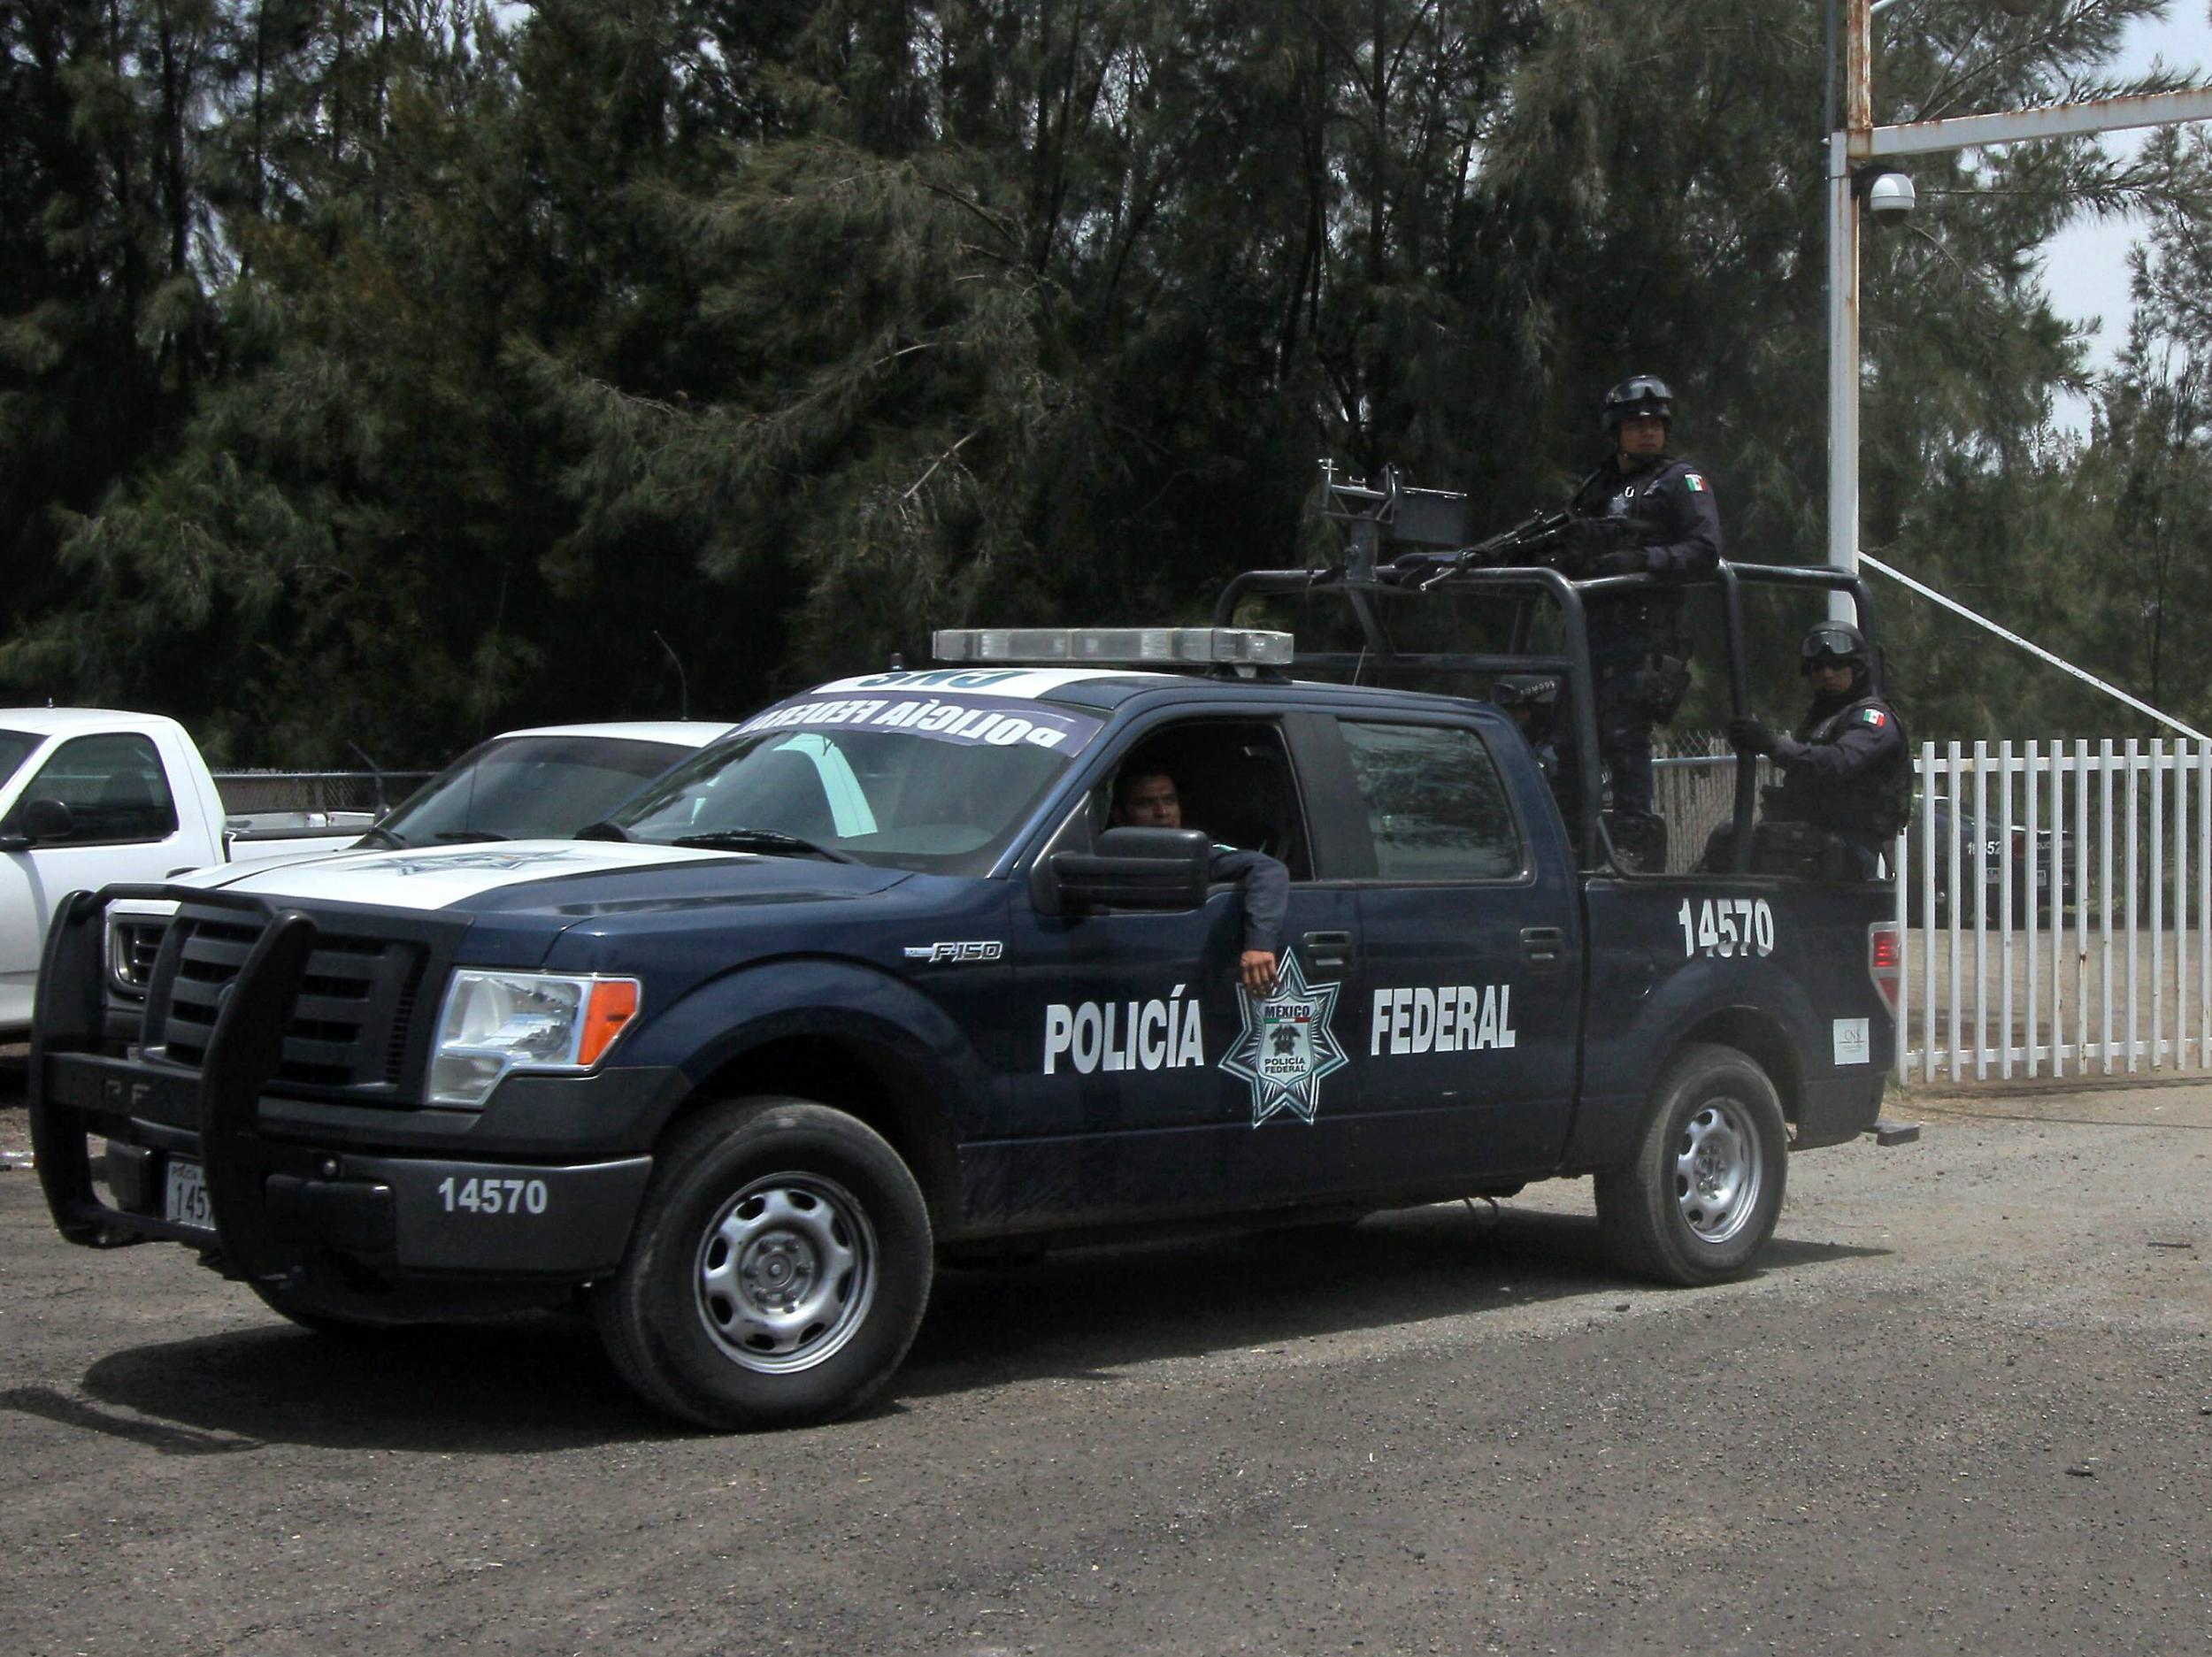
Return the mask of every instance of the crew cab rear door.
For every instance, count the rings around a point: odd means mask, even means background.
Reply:
[[[1361,1002],[1351,1019],[1370,1145],[1409,1185],[1526,1174],[1555,1165],[1569,1129],[1577,1090],[1581,951],[1576,893],[1563,830],[1526,743],[1502,720],[1362,712],[1330,721],[1345,775],[1316,793],[1353,802],[1360,819],[1352,828],[1365,862],[1356,874]]]

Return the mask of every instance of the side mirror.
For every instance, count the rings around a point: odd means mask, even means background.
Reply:
[[[8,849],[26,849],[32,846],[68,840],[75,832],[76,825],[73,812],[65,802],[57,798],[41,797],[25,802],[19,817],[19,832],[7,838],[23,841],[21,847],[11,846]]]
[[[1205,901],[1210,845],[1205,834],[1198,830],[1115,827],[1100,833],[1095,852],[1058,851],[1049,856],[1050,873],[1063,903],[1071,910],[1103,908],[1171,911],[1200,908]]]

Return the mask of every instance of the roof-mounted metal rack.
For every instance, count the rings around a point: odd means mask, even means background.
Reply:
[[[1482,678],[1513,672],[1565,673],[1571,688],[1592,684],[1586,598],[1662,586],[1661,578],[1639,574],[1576,579],[1546,565],[1494,567],[1473,561],[1478,547],[1466,541],[1466,496],[1439,491],[1409,489],[1386,468],[1378,486],[1341,476],[1333,463],[1324,462],[1325,515],[1348,524],[1346,561],[1320,569],[1248,571],[1232,579],[1216,601],[1216,627],[1229,628],[1242,601],[1263,595],[1338,596],[1350,608],[1364,643],[1362,650],[1296,652],[1289,665],[1310,672],[1347,672],[1357,681],[1386,683],[1393,672],[1445,673]],[[1871,595],[1863,579],[1833,568],[1721,562],[1711,577],[1665,585],[1720,588],[1732,716],[1750,712],[1741,596],[1745,584],[1847,592],[1870,644],[1878,643]],[[1505,652],[1400,651],[1386,624],[1389,610],[1438,595],[1494,595],[1517,602],[1509,648]],[[1570,694],[1584,802],[1601,800],[1594,702],[1588,694]],[[1756,768],[1739,764],[1736,780],[1734,856],[1738,871],[1747,869],[1756,797]],[[1564,651],[1545,655],[1526,649],[1535,602],[1555,606],[1564,634]],[[1599,812],[1585,811],[1586,822],[1571,825],[1585,867],[1600,867],[1610,858]],[[1871,656],[1872,689],[1883,694],[1879,648]],[[1384,550],[1406,547],[1413,555],[1382,562]]]

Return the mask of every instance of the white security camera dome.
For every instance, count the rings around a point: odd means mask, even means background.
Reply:
[[[1916,191],[1911,178],[1901,173],[1891,172],[1880,174],[1873,179],[1867,190],[1865,198],[1867,210],[1878,219],[1893,220],[1904,219],[1913,211],[1916,203]]]

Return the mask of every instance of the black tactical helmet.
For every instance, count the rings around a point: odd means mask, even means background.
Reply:
[[[1556,676],[1517,674],[1501,677],[1492,682],[1491,697],[1494,704],[1514,715],[1528,740],[1539,745],[1550,741],[1561,683]]]
[[[1559,682],[1554,676],[1511,675],[1499,678],[1492,683],[1491,698],[1494,704],[1502,708],[1526,706],[1533,708],[1551,708],[1556,701]]]
[[[1811,628],[1801,642],[1801,673],[1809,674],[1816,665],[1839,660],[1851,664],[1861,675],[1869,671],[1871,651],[1863,635],[1855,625],[1830,621]]]
[[[1671,393],[1665,382],[1652,375],[1634,375],[1616,385],[1606,395],[1601,415],[1601,431],[1610,434],[1625,419],[1635,418],[1655,418],[1671,423]]]

